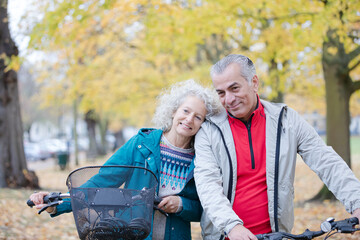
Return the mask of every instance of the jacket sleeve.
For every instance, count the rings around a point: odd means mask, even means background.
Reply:
[[[192,178],[185,186],[185,188],[180,192],[179,196],[181,197],[182,205],[182,210],[178,213],[175,214],[183,219],[183,220],[191,222],[199,222],[201,218],[202,211],[202,207],[199,200],[196,189],[194,179]]]
[[[195,200],[184,197],[181,197],[183,206],[183,210],[178,213],[175,214],[183,219],[183,220],[191,222],[199,222],[201,218],[202,210],[202,208],[199,200]]]
[[[291,113],[295,115],[293,119],[297,119],[295,132],[298,143],[298,152],[301,156],[306,164],[316,173],[328,188],[336,197],[340,201],[342,202],[348,212],[351,213],[356,209],[360,208],[360,183],[346,163],[334,150],[331,146],[327,146],[311,125],[309,124],[300,116],[294,111]]]
[[[196,152],[194,176],[197,190],[204,212],[218,230],[223,234],[229,233],[234,226],[238,224],[243,224],[242,220],[235,213],[232,208],[232,205],[224,193],[225,191],[223,187],[223,178],[222,174],[228,174],[221,171],[218,161],[228,161],[227,156],[223,156],[223,159],[216,159],[215,154],[212,148],[212,144],[210,140],[211,129],[205,130],[203,126],[202,126],[196,136],[195,143],[195,150]],[[220,137],[218,141],[222,141]]]

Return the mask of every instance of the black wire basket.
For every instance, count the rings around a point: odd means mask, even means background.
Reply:
[[[158,183],[156,176],[149,170],[141,167],[127,166],[122,166],[92,166],[77,169],[70,173],[67,179],[67,184],[71,198],[72,209],[77,229],[80,239],[99,239],[136,240],[144,239],[150,234],[155,194]]]

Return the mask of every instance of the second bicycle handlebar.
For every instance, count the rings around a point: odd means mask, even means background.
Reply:
[[[322,235],[329,232],[334,231],[341,233],[352,233],[360,230],[360,228],[355,228],[355,225],[359,224],[358,218],[355,217],[347,219],[338,221],[334,221],[334,218],[329,218],[321,224],[321,231],[311,231],[307,228],[302,234],[292,234],[284,232],[277,232],[265,234],[260,234],[255,236],[260,240],[277,240],[288,239],[305,240],[314,238]]]

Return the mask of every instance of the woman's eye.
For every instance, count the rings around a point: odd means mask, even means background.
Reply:
[[[198,116],[196,116],[197,119],[201,121],[202,121],[202,117]]]
[[[183,109],[184,112],[187,113],[188,113],[188,110],[187,109]]]

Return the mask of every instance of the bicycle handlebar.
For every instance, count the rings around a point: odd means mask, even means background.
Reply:
[[[52,192],[45,196],[44,195],[43,201],[46,206],[45,206],[39,210],[38,214],[40,214],[44,211],[49,207],[57,206],[58,205],[62,203],[64,198],[70,198],[70,193],[64,193],[64,194],[60,192]],[[157,196],[155,196],[154,203],[154,209],[158,210],[163,214],[166,216],[169,214],[156,206],[162,201],[162,198]],[[27,199],[27,205],[32,208],[32,207],[36,205],[29,199],[28,201]],[[139,196],[141,200],[141,194],[137,196],[132,197],[135,199]]]
[[[321,231],[311,231],[307,229],[302,233],[297,235],[284,232],[277,232],[265,234],[260,234],[256,236],[258,240],[277,240],[288,239],[305,240],[314,238],[322,235],[329,232],[334,231],[341,233],[352,233],[360,230],[360,228],[353,228],[359,223],[358,218],[354,217],[343,220],[338,221],[334,221],[334,218],[329,218],[321,224]]]
[[[44,195],[43,201],[46,206],[45,206],[39,210],[38,214],[40,214],[49,207],[52,207],[58,205],[62,203],[64,198],[70,198],[70,194],[68,193],[54,192],[52,192],[45,196]],[[28,200],[27,201],[27,205],[30,207],[36,206],[35,205],[30,199]]]

